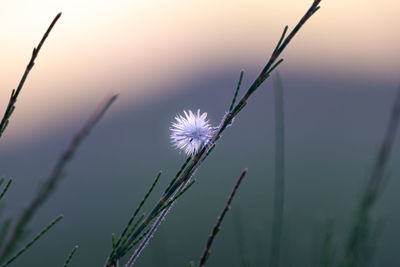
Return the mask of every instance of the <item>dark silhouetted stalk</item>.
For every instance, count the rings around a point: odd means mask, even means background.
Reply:
[[[194,180],[186,186],[186,182],[181,185],[181,187],[172,197],[172,199],[167,202],[160,210],[161,210],[160,214],[157,214],[158,218],[157,219],[152,226],[131,257],[128,261],[126,265],[126,267],[128,267],[132,266],[153,235],[155,231],[156,231],[168,212],[174,202],[194,184]]]
[[[70,253],[65,262],[63,266],[66,267],[67,267],[76,251],[77,251],[78,247],[79,246],[75,246]]]
[[[213,242],[216,236],[220,230],[220,227],[225,216],[228,211],[229,211],[231,203],[242,181],[246,175],[248,170],[244,169],[242,172],[235,185],[232,192],[229,197],[227,202],[220,215],[217,219],[217,221],[211,232],[207,241],[206,244],[204,251],[199,261],[198,267],[203,267],[208,259],[210,255],[210,250]]]
[[[63,215],[60,215],[46,227],[36,236],[26,245],[19,251],[10,259],[4,264],[1,266],[3,267],[7,266],[17,259],[20,256],[28,249],[39,239],[46,233],[56,224],[63,218]]]
[[[120,237],[113,248],[116,251],[117,248],[124,239],[125,241],[127,231],[128,231],[135,219],[137,215],[138,214],[148,198],[158,182],[162,172],[160,171],[157,175],[151,186],[138,206],[129,220],[127,225],[125,227]]]
[[[5,194],[8,190],[13,180],[11,178],[7,183],[5,187],[1,193],[0,194],[0,200],[2,199]],[[4,178],[2,178],[2,181],[4,181]]]
[[[239,90],[240,90],[241,84],[243,79],[244,71],[241,71],[240,76],[238,81],[236,90],[235,91],[234,96],[232,100],[231,105],[229,108],[229,112],[231,112],[234,106],[235,105]]]
[[[33,67],[35,63],[35,60],[38,55],[41,48],[48,36],[54,26],[61,15],[61,13],[58,13],[50,25],[39,43],[37,47],[33,49],[32,55],[30,60],[20,81],[16,90],[14,88],[12,91],[10,99],[3,117],[0,123],[0,137],[2,136],[9,122],[9,120],[15,108],[15,105],[18,97],[27,77],[29,73]]]

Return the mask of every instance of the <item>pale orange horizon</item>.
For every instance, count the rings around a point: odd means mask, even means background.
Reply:
[[[61,124],[63,120],[67,121],[84,111],[88,113],[110,92],[120,92],[119,105],[130,105],[167,93],[163,88],[169,88],[188,77],[195,77],[197,73],[226,66],[227,62],[233,62],[248,66],[261,67],[273,48],[284,26],[288,24],[291,29],[310,6],[312,0],[264,1],[230,1],[224,0],[172,1],[82,1],[72,0],[54,1],[44,0],[32,1],[4,0],[0,12],[0,30],[2,37],[0,44],[0,113],[4,111],[11,91],[18,83],[32,52],[54,16],[62,10],[63,14],[44,46],[29,77],[18,101],[16,110],[6,134],[9,140],[16,141],[39,135],[43,131],[51,129],[52,123]],[[323,0],[319,11],[305,26],[284,54],[284,70],[290,73],[300,69],[322,73],[346,74],[383,80],[397,80],[399,75],[400,57],[397,50],[400,45],[399,29],[400,19],[397,14],[400,9],[400,2],[396,0],[369,1],[365,0]]]

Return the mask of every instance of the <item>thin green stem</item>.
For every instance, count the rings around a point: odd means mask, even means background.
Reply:
[[[145,238],[151,230],[153,228],[148,228],[140,237],[127,248],[127,252],[128,251],[130,250]]]
[[[247,100],[250,95],[259,87],[266,78],[267,74],[271,67],[293,38],[305,23],[319,8],[319,4],[322,0],[315,0],[311,6],[304,16],[303,16],[295,27],[283,41],[278,42],[279,46],[274,51],[269,60],[262,71],[258,77],[253,83],[248,90],[243,100]],[[286,34],[286,27],[283,32]],[[285,35],[282,33],[281,37]]]
[[[162,207],[160,211],[157,215],[158,216],[163,210],[167,209],[179,198],[195,183],[195,179],[187,184],[183,190],[176,194],[176,196],[174,197]]]
[[[215,144],[213,144],[204,157],[203,156],[202,163],[205,159],[209,158],[208,157],[214,149],[215,148]]]
[[[63,266],[66,267],[67,267],[75,253],[79,247],[77,246],[75,246],[70,253],[65,262]]]
[[[121,244],[125,244],[127,240],[132,234],[135,231],[139,224],[140,223],[142,222],[145,216],[145,214],[142,214],[138,219],[131,229],[129,231],[127,235],[126,234],[124,238],[121,242]],[[114,251],[114,255],[117,255],[118,251]],[[120,246],[119,248],[121,248]]]
[[[237,87],[235,91],[234,98],[233,96],[232,102],[229,109],[229,112],[232,111],[233,108],[235,104],[239,90],[240,90],[241,85],[244,73],[244,71],[241,71],[238,83],[237,82]]]
[[[31,58],[21,79],[18,85],[17,90],[13,89],[11,95],[10,99],[3,117],[0,123],[0,137],[1,137],[5,130],[9,122],[9,118],[10,118],[15,108],[15,104],[22,88],[29,73],[33,67],[35,63],[35,60],[38,55],[41,48],[48,36],[54,26],[60,17],[62,13],[58,13],[48,28],[38,45],[37,48],[34,48],[32,54]]]
[[[54,220],[46,227],[36,236],[26,245],[9,260],[4,264],[1,266],[3,267],[7,266],[17,259],[20,256],[27,250],[37,241],[46,233],[63,218],[63,215],[60,215]]]
[[[8,190],[13,180],[11,179],[10,179],[7,184],[5,188],[3,190],[0,195],[0,200],[2,199],[5,194]]]
[[[145,237],[133,254],[129,260],[126,265],[126,267],[129,267],[133,265],[136,259],[137,259],[141,252],[147,244],[152,236],[159,226],[166,215],[172,204],[180,197],[193,185],[195,181],[194,180],[190,182],[187,186],[185,181],[182,185],[172,198],[165,206],[161,208],[159,213],[154,216],[158,216],[157,220],[155,222],[150,229],[150,230]]]
[[[231,203],[242,181],[246,175],[248,170],[244,169],[241,174],[234,187],[232,192],[229,197],[227,202],[223,209],[221,214],[217,219],[217,221],[210,234],[206,243],[206,245],[203,253],[199,261],[198,267],[203,267],[208,259],[210,254],[210,250],[213,242],[216,236],[220,230],[220,227],[225,216],[228,211],[229,211]]]
[[[129,220],[123,231],[116,244],[116,249],[120,244],[123,239],[124,239],[127,232],[129,228],[133,222],[137,215],[140,211],[143,206],[155,187],[158,182],[162,173],[160,170],[157,175],[151,186],[138,206]]]
[[[286,35],[288,29],[288,25],[287,24],[284,28],[284,29],[278,42],[276,47],[273,52],[274,53],[278,50],[282,43],[282,42],[284,39]]]
[[[116,234],[112,233],[112,239],[111,237],[112,244],[112,248],[115,254],[116,250],[116,244],[115,235]]]
[[[164,194],[167,192],[176,181],[188,164],[192,158],[190,155],[183,164],[177,173],[173,180],[172,179],[169,185],[164,192]]]

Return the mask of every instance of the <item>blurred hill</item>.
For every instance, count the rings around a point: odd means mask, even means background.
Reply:
[[[68,168],[58,190],[33,220],[32,228],[35,232],[61,212],[66,218],[14,264],[17,266],[60,266],[71,249],[77,243],[80,247],[70,266],[101,266],[111,248],[111,234],[120,232],[158,170],[163,170],[162,180],[147,208],[155,202],[184,159],[169,143],[169,126],[175,115],[187,109],[207,111],[212,125],[217,125],[229,106],[239,74],[238,69],[203,74],[195,79],[182,82],[177,90],[167,96],[129,107],[118,108],[118,100],[82,146]],[[343,247],[343,239],[349,230],[356,204],[383,134],[397,85],[390,81],[377,81],[314,75],[310,73],[282,74],[285,98],[287,171],[284,228],[283,266],[314,266],[322,242],[323,226],[328,218],[335,219],[335,238],[339,253]],[[261,87],[225,134],[208,160],[195,175],[197,182],[176,205],[138,262],[139,266],[187,266],[189,261],[198,259],[210,230],[241,170],[248,166],[249,173],[234,202],[233,211],[240,207],[246,239],[246,247],[254,266],[263,266],[267,261],[271,222],[274,155],[274,109],[271,80]],[[0,143],[0,160],[1,174],[16,179],[5,200],[4,214],[14,215],[33,196],[38,183],[46,177],[59,156],[90,113],[70,121],[62,131],[46,132],[40,138],[22,146],[7,144],[7,133]],[[380,241],[376,259],[380,266],[400,266],[400,261],[397,256],[400,217],[397,206],[399,197],[400,151],[397,143],[390,166],[390,177],[386,189],[375,210],[377,218],[386,218],[386,226]],[[228,215],[212,251],[209,266],[239,266],[232,213]],[[242,94],[258,72],[251,70],[245,73]]]

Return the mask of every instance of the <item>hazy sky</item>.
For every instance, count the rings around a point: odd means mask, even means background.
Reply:
[[[189,78],[234,64],[243,67],[261,68],[287,23],[292,28],[311,4],[312,0],[234,0],[159,1],[154,0],[140,1],[115,1],[41,0],[1,0],[0,5],[0,113],[4,110],[12,88],[16,87],[31,54],[51,20],[61,10],[63,14],[44,46],[17,104],[17,108],[6,134],[10,140],[26,137],[27,127],[33,136],[39,134],[53,123],[61,124],[84,111],[88,112],[109,92],[121,92],[120,105],[128,105],[167,93],[164,89]],[[304,72],[319,75],[353,76],[361,79],[398,80],[400,65],[398,50],[400,46],[400,18],[398,14],[400,4],[399,0],[322,0],[320,11],[310,20],[283,55],[286,60],[283,67],[286,73]]]

